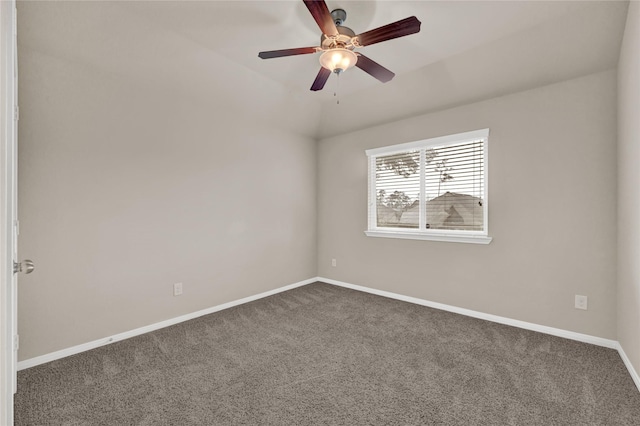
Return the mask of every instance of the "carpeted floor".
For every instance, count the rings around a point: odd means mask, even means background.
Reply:
[[[20,372],[16,400],[16,425],[296,425],[320,424],[325,425],[640,425],[640,395],[616,351],[445,312],[330,285],[316,283],[227,310]]]

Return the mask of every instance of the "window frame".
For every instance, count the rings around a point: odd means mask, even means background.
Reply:
[[[480,244],[489,244],[493,238],[488,235],[488,150],[489,128],[416,141],[366,150],[368,162],[368,228],[365,232],[366,236],[373,237],[394,238]],[[377,227],[376,157],[403,153],[412,150],[422,150],[430,147],[477,141],[483,139],[483,157],[484,161],[483,168],[484,187],[483,210],[483,231],[457,230],[423,229],[418,228],[410,229],[405,228]],[[420,215],[424,216],[426,212],[422,206],[426,204],[425,195],[425,166],[424,151],[421,151],[420,166]]]

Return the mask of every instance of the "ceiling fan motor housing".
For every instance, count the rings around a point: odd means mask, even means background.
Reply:
[[[339,47],[345,48],[350,50],[354,50],[353,39],[356,35],[353,30],[347,27],[341,26],[337,26],[338,34],[334,36],[327,36],[323,34],[321,37],[321,46],[324,50]]]

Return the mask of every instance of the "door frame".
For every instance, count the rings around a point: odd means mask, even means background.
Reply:
[[[0,170],[0,242],[0,424],[13,425],[13,399],[16,383],[17,354],[14,348],[17,336],[16,320],[17,308],[17,292],[13,270],[16,233],[17,189],[17,87],[16,78],[17,66],[16,59],[17,43],[16,4],[15,0],[2,0],[0,4]]]

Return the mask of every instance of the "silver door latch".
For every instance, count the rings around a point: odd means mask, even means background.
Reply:
[[[26,259],[24,261],[20,262],[14,262],[13,265],[13,273],[24,272],[22,273],[28,274],[34,271],[35,267],[33,261]]]

